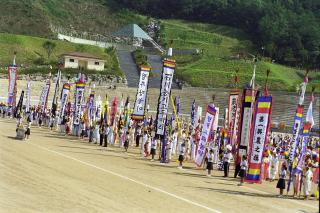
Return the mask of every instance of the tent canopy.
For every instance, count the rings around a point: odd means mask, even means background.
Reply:
[[[144,31],[137,25],[135,24],[129,24],[118,31],[114,33],[113,32],[113,36],[122,37],[139,38],[147,40],[152,40],[152,38]]]

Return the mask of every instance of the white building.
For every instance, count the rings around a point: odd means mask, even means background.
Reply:
[[[64,68],[70,68],[90,70],[95,70],[100,71],[104,70],[105,60],[87,53],[77,52],[73,52],[71,53],[67,53],[62,55],[64,63]]]

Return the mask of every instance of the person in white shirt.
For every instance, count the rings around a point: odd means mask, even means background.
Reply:
[[[306,170],[303,176],[303,186],[304,198],[305,200],[309,199],[311,189],[313,174],[312,169],[308,167],[305,168]]]
[[[224,177],[228,177],[229,173],[229,168],[232,156],[231,150],[227,149],[225,154],[224,155],[223,159],[224,165]]]
[[[283,164],[281,170],[281,171],[279,175],[279,179],[276,187],[279,188],[280,192],[279,198],[280,197],[284,196],[283,195],[283,192],[285,188],[286,185],[285,180],[287,172],[287,168],[285,164]]]
[[[154,139],[151,141],[151,154],[152,158],[151,161],[154,161],[154,156],[156,155],[157,141],[158,140]]]
[[[213,169],[213,164],[214,156],[213,151],[211,148],[209,152],[208,151],[206,155],[207,159],[207,165],[208,175],[206,176],[211,176],[211,172]]]
[[[172,152],[175,156],[176,154],[177,146],[178,136],[178,132],[175,130],[173,130],[172,134],[173,146],[172,144],[173,147]]]
[[[185,153],[186,149],[185,147],[185,143],[182,143],[180,149],[179,155],[179,159],[177,160],[179,160],[179,164],[178,168],[182,169],[184,158]]]
[[[145,156],[145,146],[147,142],[148,138],[147,130],[145,130],[143,136],[141,145],[140,150],[140,154],[142,154],[142,156]]]
[[[172,143],[173,145],[172,141],[172,137],[170,135],[167,140],[166,149],[166,162],[169,163],[170,163],[171,159]]]
[[[109,140],[108,142],[110,132],[110,128],[108,124],[106,124],[106,126],[104,130],[104,138],[105,136],[104,141],[104,147],[107,147],[108,145]]]
[[[270,181],[274,181],[277,173],[278,173],[279,161],[275,151],[274,151],[271,156],[270,161],[270,168],[269,166],[270,172]]]
[[[241,186],[243,185],[245,176],[246,176],[247,171],[248,167],[247,157],[248,156],[244,155],[243,154],[242,159],[240,163],[240,169],[239,176],[241,177],[240,182],[238,185]]]

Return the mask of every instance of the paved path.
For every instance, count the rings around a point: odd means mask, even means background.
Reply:
[[[126,76],[127,80],[128,87],[137,87],[137,86],[139,82],[139,72],[131,54],[131,52],[123,50],[117,50],[120,67],[124,72]]]
[[[15,122],[12,120],[0,118],[0,212],[130,212],[198,212],[283,212],[318,212],[318,203],[314,201],[293,200],[288,198],[282,199],[275,197],[278,193],[275,187],[276,183],[265,182],[260,185],[248,184],[242,187],[237,186],[238,180],[231,178],[222,178],[222,172],[215,170],[211,178],[206,177],[206,171],[195,169],[194,163],[186,163],[185,168],[181,170],[176,168],[177,164],[175,160],[167,166],[161,165],[158,161],[152,162],[141,157],[138,150],[130,146],[128,154],[118,147],[109,147],[105,150],[96,145],[87,143],[71,136],[64,136],[44,128],[32,127],[30,140],[26,141],[14,140],[15,130]]]
[[[154,55],[148,54],[148,61],[152,68],[153,76],[150,80],[149,84],[149,88],[160,88],[161,77],[162,71],[162,57],[159,55]],[[178,85],[173,81],[172,85],[172,89],[178,89]]]
[[[132,87],[136,88],[138,84],[139,80],[139,71],[133,59],[131,52],[123,50],[118,50],[118,56],[121,69],[123,70],[126,76],[128,84],[128,87]],[[150,79],[148,87],[151,88],[160,88],[161,77],[162,71],[162,60],[161,56],[148,54],[148,61],[152,68],[153,77],[150,77]],[[173,89],[177,89],[178,88],[177,84],[173,81],[172,87]]]

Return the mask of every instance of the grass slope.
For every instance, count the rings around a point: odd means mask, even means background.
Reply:
[[[54,36],[52,32],[53,27],[68,32],[88,32],[94,34],[98,34],[107,35],[117,30],[126,24],[134,22],[138,24],[141,24],[145,22],[145,18],[128,11],[120,9],[117,11],[111,8],[112,1],[100,0],[17,0],[0,0],[0,32],[38,36],[41,37],[50,37]]]
[[[47,57],[46,52],[42,45],[47,39],[36,37],[3,33],[0,33],[0,67],[4,67],[11,63],[14,51],[18,52],[17,53],[17,64],[19,65],[23,64],[25,68],[26,67],[34,67],[35,62],[42,57]],[[50,58],[49,64],[57,64],[58,61],[61,54],[71,52],[87,52],[102,58],[106,61],[106,72],[110,73],[114,72],[118,75],[122,75],[118,63],[115,52],[106,50],[95,46],[75,44],[63,41],[50,40],[57,44]]]
[[[231,59],[231,56],[235,56],[239,52],[254,52],[251,43],[243,32],[234,28],[207,24],[189,22],[178,20],[163,20],[161,36],[163,44],[168,47],[171,42],[174,49],[198,49],[204,53],[197,55],[177,55],[173,57],[177,60],[177,73],[178,78],[185,80],[193,86],[212,87],[233,87],[232,81],[235,74],[235,70],[239,69],[240,82],[240,86],[243,86],[249,82],[252,76],[253,70],[253,64],[251,59]],[[270,69],[269,86],[270,90],[280,90],[295,91],[297,86],[303,79],[303,74],[298,70],[265,61],[261,61],[257,64],[256,75],[257,83],[262,86],[264,83],[267,69]],[[313,79],[310,83],[316,85],[319,81],[318,74],[312,72]],[[312,88],[308,87],[309,91]]]

